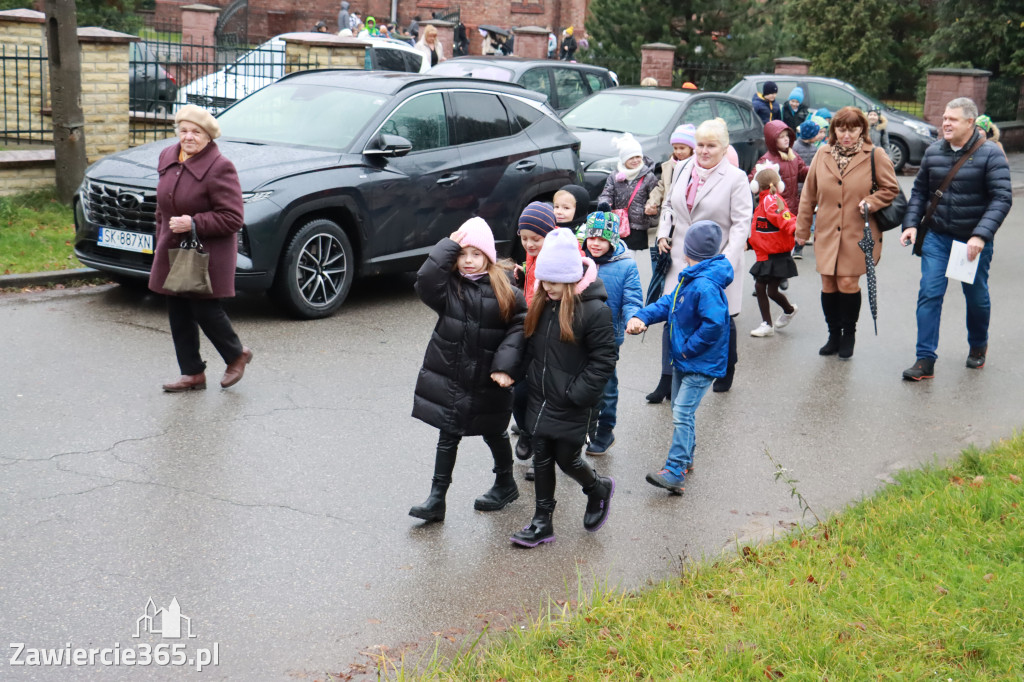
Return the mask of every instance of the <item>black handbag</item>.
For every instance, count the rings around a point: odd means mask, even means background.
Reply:
[[[874,214],[877,226],[882,233],[886,232],[901,226],[908,203],[902,189],[898,187],[898,193],[891,203],[891,204],[879,210]],[[871,155],[871,177],[872,181],[871,194],[874,194],[878,189],[875,172],[875,157],[873,148]]]
[[[212,295],[212,285],[209,274],[209,255],[205,250],[197,235],[194,222],[192,221],[190,234],[183,238],[180,244],[180,248],[167,250],[170,266],[163,288],[177,294]]]

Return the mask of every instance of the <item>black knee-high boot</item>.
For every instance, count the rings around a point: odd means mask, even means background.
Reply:
[[[842,327],[842,337],[837,356],[841,359],[849,359],[853,355],[857,322],[860,314],[862,298],[861,291],[852,294],[840,293],[840,316]]]
[[[443,521],[446,513],[446,506],[445,497],[452,480],[452,474],[456,460],[460,437],[442,431],[439,436],[436,452],[434,472],[430,494],[424,503],[410,508],[409,515],[427,521]]]
[[[513,476],[513,468],[512,451],[508,434],[504,432],[500,434],[485,436],[484,439],[491,451],[494,463],[495,482],[491,488],[475,500],[474,509],[482,511],[495,511],[500,510],[519,497],[519,492]]]
[[[842,336],[842,328],[840,312],[840,300],[841,294],[837,292],[821,292],[821,304],[829,334],[827,342],[819,350],[819,354],[824,356],[837,354]]]

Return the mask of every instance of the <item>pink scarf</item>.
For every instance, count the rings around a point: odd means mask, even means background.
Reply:
[[[692,211],[696,195],[699,190],[710,176],[711,173],[720,165],[721,161],[714,167],[710,169],[701,168],[695,159],[691,167],[691,176],[687,191],[686,202],[688,210]]]

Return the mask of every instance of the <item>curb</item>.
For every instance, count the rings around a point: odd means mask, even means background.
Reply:
[[[71,270],[5,275],[0,276],[0,288],[18,288],[36,286],[43,286],[67,282],[73,280],[100,278],[108,277],[99,271],[91,268],[80,268]]]

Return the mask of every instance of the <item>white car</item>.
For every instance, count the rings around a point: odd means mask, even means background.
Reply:
[[[309,35],[305,34],[281,34],[262,44],[238,58],[235,62],[221,70],[201,77],[178,89],[176,105],[194,104],[206,108],[215,114],[285,75],[285,38],[292,35]],[[430,63],[422,53],[403,41],[376,37],[366,37],[356,39],[370,44],[363,67],[366,70],[374,70],[422,73],[430,69]]]

